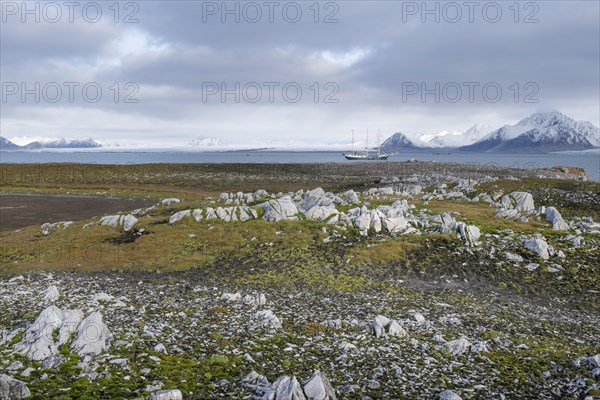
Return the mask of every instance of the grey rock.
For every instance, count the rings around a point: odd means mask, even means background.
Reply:
[[[49,303],[53,303],[59,300],[60,296],[60,293],[55,285],[49,287],[45,290],[43,294],[43,298],[44,302]]]
[[[388,326],[387,329],[388,333],[390,336],[403,337],[407,336],[408,334],[404,328],[396,321],[392,320]]]
[[[332,215],[338,214],[337,210],[333,204],[327,206],[323,206],[317,205],[304,212],[304,214],[307,218],[311,220],[322,221],[328,220]]]
[[[45,223],[41,225],[41,233],[44,235],[48,235],[53,231],[58,229],[61,228],[66,229],[69,225],[73,224],[73,221],[60,221],[62,222],[50,223]]]
[[[536,238],[534,239],[526,240],[523,244],[525,248],[537,254],[537,256],[545,260],[549,259],[550,255],[549,254],[549,247],[547,243],[544,239],[540,238]]]
[[[521,192],[516,191],[509,194],[516,203],[514,207],[517,211],[532,212],[536,209],[535,208],[533,197],[530,193],[526,192]]]
[[[401,232],[405,230],[409,227],[408,222],[404,217],[393,217],[389,218],[384,218],[380,220],[384,228],[390,233],[396,233]]]
[[[216,219],[217,217],[217,216],[214,209],[212,207],[208,207],[206,208],[206,212],[205,219],[207,220]]]
[[[413,316],[417,323],[421,324],[425,323],[425,317],[420,313],[418,312],[413,315]]]
[[[262,310],[264,311],[259,311],[254,315],[259,320],[262,325],[267,326],[273,328],[281,328],[282,324],[280,319],[270,310]]]
[[[296,215],[299,211],[289,195],[285,197],[278,199],[268,201],[260,204],[264,211],[263,219],[264,219],[270,222],[276,222],[282,220],[296,220],[298,219]]]
[[[506,252],[505,254],[507,259],[514,262],[521,262],[523,261],[523,257],[517,254]]]
[[[241,383],[245,385],[256,386],[271,386],[268,380],[264,376],[259,374],[255,371],[251,371],[246,377],[242,379]]]
[[[562,231],[570,229],[569,225],[564,221],[560,213],[556,208],[552,207],[547,207],[545,210],[546,221],[551,222],[554,230],[560,230]]]
[[[192,210],[184,210],[176,213],[171,216],[169,220],[169,225],[171,225],[183,219],[184,218],[191,216],[192,212]]]
[[[239,293],[231,294],[233,293],[225,293],[221,296],[221,300],[224,300],[228,302],[236,302],[241,300],[241,294]]]
[[[471,344],[466,338],[463,337],[458,339],[450,341],[445,343],[444,347],[454,355],[460,355],[469,351]]]
[[[203,219],[203,210],[201,209],[195,209],[192,211],[192,215],[194,219],[198,222],[202,221]]]
[[[77,331],[77,335],[71,346],[71,350],[82,357],[87,356],[95,356],[106,350],[110,347],[110,343],[112,339],[112,335],[106,326],[103,321],[102,316],[99,312],[94,312],[83,320],[79,326]]]
[[[65,318],[63,313],[57,306],[50,306],[41,312],[33,324],[27,330],[21,342],[15,345],[14,350],[34,361],[40,361],[58,353],[57,345],[52,337],[54,331],[60,328]]]
[[[408,185],[404,188],[403,192],[408,195],[417,195],[421,193],[422,193],[422,186],[415,184],[410,184],[412,185]]]
[[[123,216],[123,227],[125,231],[128,231],[132,229],[138,221],[138,219],[134,216],[130,214]]]
[[[0,400],[19,400],[30,396],[31,394],[25,383],[19,380],[15,379],[10,376],[4,374],[0,374]]]
[[[180,199],[176,198],[168,198],[161,200],[161,204],[166,205],[170,205],[175,203],[179,203],[180,201]]]
[[[300,384],[297,379],[293,375],[292,377],[286,376],[281,376],[273,383],[273,387],[275,390],[275,400],[307,400],[307,399]]]
[[[441,400],[462,400],[462,398],[455,392],[451,390],[444,390],[443,392],[439,393],[438,398]]]
[[[125,215],[111,215],[105,216],[100,219],[100,225],[115,227],[123,227],[125,231],[129,231],[137,223],[138,219],[134,216],[130,214]]]
[[[183,398],[182,392],[178,389],[170,389],[168,390],[162,390],[151,393],[149,397],[149,400],[182,400]]]
[[[532,271],[537,270],[535,269],[539,268],[539,264],[535,263],[530,263],[525,266],[525,267],[527,270]]]
[[[376,390],[380,388],[381,386],[381,384],[376,380],[369,380],[367,384],[367,386],[369,389]]]
[[[304,393],[308,400],[337,400],[334,390],[330,383],[323,373],[317,370],[314,373],[311,378],[304,382]]]
[[[345,197],[347,202],[350,204],[360,203],[360,200],[357,194],[354,190],[349,190],[343,193],[343,194]]]
[[[480,231],[478,227],[472,225],[468,225],[462,222],[456,222],[455,229],[458,233],[464,245],[469,246],[476,246],[480,245],[479,239],[481,235]]]

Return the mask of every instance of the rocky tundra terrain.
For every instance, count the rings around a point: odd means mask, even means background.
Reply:
[[[291,400],[368,399],[591,399],[600,396],[600,184],[575,177],[464,176],[436,173],[424,175],[381,176],[368,187],[349,186],[332,192],[318,187],[270,192],[264,189],[196,195],[173,190],[170,196],[161,196],[152,206],[76,221],[46,223],[3,233],[0,263],[0,399],[201,399],[218,398]]]

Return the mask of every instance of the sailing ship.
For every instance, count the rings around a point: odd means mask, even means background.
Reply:
[[[343,153],[344,157],[348,160],[387,160],[391,154],[382,153],[381,150],[380,139],[381,135],[378,132],[377,139],[378,141],[377,152],[373,154],[369,154],[369,144],[368,146],[369,136],[367,129],[367,138],[366,143],[365,152],[356,152],[354,149],[354,130],[352,130],[352,153]]]

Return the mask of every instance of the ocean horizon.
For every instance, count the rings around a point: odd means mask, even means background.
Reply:
[[[563,166],[579,167],[585,169],[590,179],[600,180],[600,151],[565,152],[532,154],[476,153],[435,153],[413,152],[393,155],[388,161],[349,161],[344,158],[341,151],[291,151],[274,150],[199,151],[165,150],[129,150],[91,151],[87,150],[81,151],[0,151],[0,163],[69,163],[126,164],[177,163],[305,163],[336,163],[377,162],[386,163],[413,160],[446,163],[462,163],[501,166],[522,169],[530,169]]]

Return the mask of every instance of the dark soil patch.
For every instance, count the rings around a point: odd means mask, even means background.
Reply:
[[[17,194],[10,194],[0,193],[0,231],[14,230],[33,225],[40,225],[47,222],[72,221],[82,220],[101,215],[133,210],[137,208],[150,206],[154,203],[149,200],[118,198],[95,196],[51,195]]]

